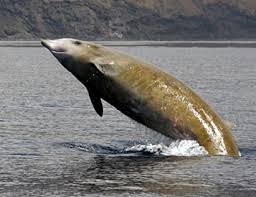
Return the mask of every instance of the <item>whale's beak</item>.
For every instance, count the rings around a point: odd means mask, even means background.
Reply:
[[[41,39],[41,45],[42,45],[48,49],[50,50],[50,45],[49,47],[48,40],[46,39]]]
[[[57,40],[51,40],[45,39],[41,39],[41,44],[48,49],[51,53],[56,54],[60,54],[66,52],[66,51]]]

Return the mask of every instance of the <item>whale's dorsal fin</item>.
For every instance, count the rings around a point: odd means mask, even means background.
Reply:
[[[224,120],[225,125],[231,130],[235,127],[235,124],[230,121],[226,120]]]
[[[89,97],[90,97],[92,104],[94,108],[98,115],[102,117],[103,115],[103,108],[101,98],[97,95],[91,90],[88,88]]]

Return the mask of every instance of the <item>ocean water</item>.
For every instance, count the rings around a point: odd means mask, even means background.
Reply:
[[[47,50],[40,47],[4,46],[0,47],[0,196],[155,196],[240,196],[245,197],[256,196],[256,48],[234,47],[209,48],[205,47],[179,47],[157,46],[115,46],[115,48],[144,59],[157,65],[186,83],[211,104],[221,116],[234,124],[233,133],[239,146],[241,154],[241,158],[234,158],[222,156],[215,156],[209,157],[203,148],[193,141],[171,141],[155,133],[132,121],[104,101],[104,114],[102,118],[97,115],[91,104],[86,89],[69,72],[65,70]]]

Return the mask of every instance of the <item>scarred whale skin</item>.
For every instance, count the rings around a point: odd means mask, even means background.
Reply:
[[[197,140],[200,145],[204,146],[210,155],[220,155],[239,156],[239,152],[233,136],[229,127],[225,124],[217,113],[199,96],[188,87],[178,80],[169,74],[150,64],[113,49],[89,42],[64,38],[56,40],[42,40],[42,45],[49,49],[52,53],[66,69],[70,71],[87,89],[93,105],[97,113],[102,117],[103,111],[101,99],[105,100],[121,112],[140,123],[172,139],[190,139]]]

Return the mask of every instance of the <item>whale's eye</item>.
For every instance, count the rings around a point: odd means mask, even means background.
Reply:
[[[73,41],[73,44],[77,45],[77,46],[82,44],[82,42],[78,41]]]

